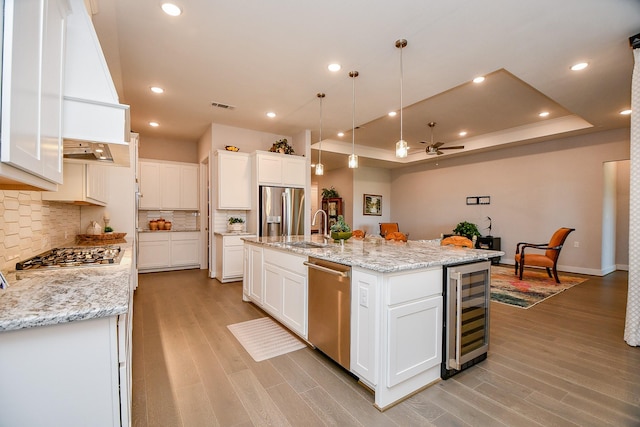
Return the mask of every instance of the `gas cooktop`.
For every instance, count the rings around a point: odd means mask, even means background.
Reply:
[[[90,247],[79,247],[55,248],[24,261],[16,263],[16,270],[24,270],[44,268],[57,268],[72,267],[93,266],[115,264],[119,263],[125,251],[118,246],[113,246]]]

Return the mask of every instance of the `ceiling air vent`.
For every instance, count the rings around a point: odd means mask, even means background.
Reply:
[[[216,107],[218,108],[231,110],[235,109],[235,106],[230,105],[222,103],[216,102],[215,101],[210,104],[214,107]]]

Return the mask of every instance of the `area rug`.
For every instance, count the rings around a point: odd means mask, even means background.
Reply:
[[[588,279],[559,274],[561,284],[557,284],[553,278],[549,278],[545,270],[541,269],[525,268],[522,281],[514,273],[514,267],[491,266],[491,299],[494,301],[527,309],[555,295],[587,280]]]
[[[244,322],[226,326],[252,357],[257,362],[304,348],[306,345],[277,323],[268,317],[265,317]]]

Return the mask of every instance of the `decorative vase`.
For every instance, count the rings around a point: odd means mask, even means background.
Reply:
[[[341,240],[347,240],[352,236],[352,232],[336,232],[332,231],[330,235],[334,240],[334,242],[338,242]]]

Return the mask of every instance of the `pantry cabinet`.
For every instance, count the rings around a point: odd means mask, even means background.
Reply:
[[[249,154],[219,150],[216,154],[217,164],[217,209],[248,210],[252,209],[251,196],[251,185],[252,181],[251,158]]]
[[[93,163],[88,164],[78,163],[66,163],[64,165],[64,180],[62,185],[58,186],[58,192],[42,192],[42,200],[57,201],[79,204],[86,204],[102,206],[106,206],[109,192],[108,183],[109,166]]]
[[[174,162],[160,162],[140,160],[139,167],[140,190],[141,194],[139,206],[142,209],[175,210],[198,210],[198,165]]]
[[[140,233],[139,238],[138,268],[140,272],[163,271],[174,270],[199,267],[200,241],[200,233],[196,231],[191,232],[157,231]]]
[[[306,178],[308,170],[305,157],[276,153],[256,151],[256,159],[257,181],[258,185],[267,185],[293,187],[305,187],[306,183]]]
[[[66,18],[69,12],[69,6],[67,0],[4,0],[4,11],[2,70],[2,104],[1,108],[2,130],[0,145],[0,176],[10,183],[23,184],[46,190],[56,190],[56,183],[62,183],[62,100],[65,30]]]

